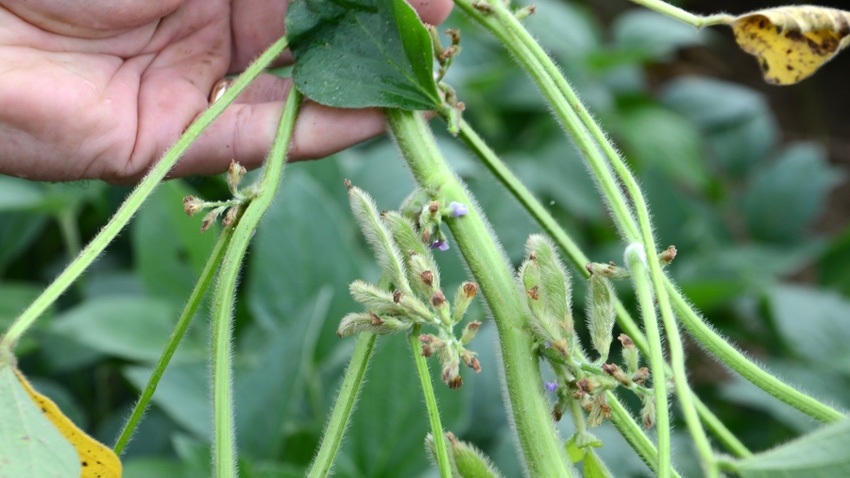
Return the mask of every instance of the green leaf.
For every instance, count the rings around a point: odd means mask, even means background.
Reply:
[[[293,168],[287,175],[278,197],[264,217],[255,237],[247,277],[250,286],[246,291],[248,304],[254,318],[264,330],[274,330],[281,325],[292,321],[313,302],[316,293],[325,286],[334,291],[327,315],[335,319],[327,321],[321,336],[327,338],[317,351],[317,356],[323,358],[331,354],[331,348],[339,344],[335,333],[337,320],[357,307],[347,292],[349,282],[358,277],[358,267],[355,230],[350,215],[344,213],[340,204],[310,176]],[[343,193],[345,189],[341,182],[337,185]]]
[[[0,176],[0,211],[21,210],[27,210],[36,208],[42,206],[45,199],[45,195],[43,190],[38,183],[8,176]]]
[[[236,425],[238,444],[245,454],[257,458],[271,459],[278,456],[283,439],[284,424],[293,414],[295,408],[306,391],[305,383],[309,372],[314,368],[313,359],[318,333],[322,329],[333,294],[327,287],[318,291],[316,299],[303,311],[294,315],[288,323],[270,332],[262,331],[265,343],[251,345],[257,351],[252,354],[240,353],[240,362],[245,365],[236,367],[235,380]]]
[[[767,242],[790,243],[802,240],[808,227],[817,219],[825,206],[827,195],[830,191],[841,179],[841,175],[829,165],[822,147],[809,143],[798,143],[786,149],[774,163],[762,169],[755,174],[751,184],[743,196],[744,215],[750,232],[753,237]]]
[[[300,0],[290,4],[286,17],[286,29],[295,61],[293,72],[294,85],[306,96],[325,105],[351,108],[374,107],[389,107],[409,109],[436,109],[440,101],[433,75],[433,49],[430,36],[413,9],[403,0],[355,0],[343,3],[330,0]]]
[[[184,472],[184,468],[177,460],[151,457],[142,457],[128,460],[123,466],[122,478],[147,478],[159,476],[161,477],[170,476],[186,476]]]
[[[825,362],[847,356],[847,345],[850,341],[850,330],[845,322],[850,315],[850,300],[833,292],[796,285],[777,285],[769,293],[769,303],[774,324],[787,346],[794,350],[797,355],[812,361]]]
[[[125,359],[152,362],[157,360],[173,329],[179,312],[167,302],[150,298],[126,296],[113,296],[89,300],[57,317],[50,328],[52,332],[71,339],[95,351]],[[203,355],[204,343],[182,345],[179,354],[191,351],[197,356]]]
[[[821,284],[850,296],[850,226],[848,226],[837,236],[833,238],[825,253],[818,262],[817,270],[819,272]]]
[[[743,176],[776,146],[779,134],[777,123],[763,95],[749,88],[734,84],[711,79],[692,77],[671,81],[662,91],[661,98],[663,103],[691,120],[706,133],[708,143],[719,166],[732,175]]]
[[[340,476],[367,476],[371,478],[413,476],[428,465],[424,443],[428,428],[428,419],[410,348],[402,336],[379,338],[358,403],[337,460]],[[439,379],[440,366],[437,360],[429,360],[435,392],[440,408],[443,430],[458,430],[461,426],[471,387],[465,385],[457,390],[450,390]],[[474,374],[467,368],[461,371],[464,380]],[[354,468],[347,471],[343,466]]]
[[[742,478],[755,478],[780,476],[790,478],[801,477],[799,478],[837,477],[850,476],[850,456],[847,452],[850,447],[850,420],[846,419],[826,426],[814,432],[779,447],[738,462],[736,471]]]
[[[131,230],[135,267],[147,291],[153,295],[169,298],[182,305],[192,290],[216,241],[217,235],[215,228],[202,234],[199,229],[203,212],[190,219],[185,213],[182,204],[182,198],[194,193],[183,182],[176,180],[164,182],[146,202]]]
[[[153,402],[159,406],[171,419],[198,437],[208,440],[212,435],[211,405],[209,397],[209,366],[205,361],[195,363],[172,363],[165,371],[153,397]],[[152,371],[152,367],[130,366],[123,369],[123,374],[134,386],[140,390],[144,388]]]
[[[41,233],[48,223],[48,216],[29,212],[16,211],[11,213],[4,213],[0,219],[0,244],[4,245],[0,249],[0,274],[2,274],[8,265],[21,258],[22,253],[40,238]]]
[[[678,114],[657,106],[644,104],[640,106],[621,110],[617,118],[616,132],[622,139],[627,156],[641,168],[653,166],[661,170],[668,179],[680,181],[692,187],[702,187],[709,178],[702,153],[703,145],[699,133],[694,125]]]
[[[604,463],[600,458],[593,450],[588,448],[585,455],[583,464],[584,476],[586,478],[609,478],[613,476]]]
[[[0,432],[0,477],[32,477],[59,478],[80,476],[81,470],[80,460],[76,450],[44,415],[25,390],[8,364],[2,364],[0,368]]]
[[[678,49],[683,47],[703,44],[708,30],[700,31],[687,24],[656,12],[640,9],[630,9],[619,15],[612,24],[614,42],[619,49],[639,52],[644,59],[667,59]]]
[[[566,442],[565,446],[567,453],[568,457],[573,464],[579,463],[581,461],[586,457],[587,449],[578,447],[576,441],[577,435],[573,434]]]

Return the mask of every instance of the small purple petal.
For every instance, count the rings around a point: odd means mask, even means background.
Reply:
[[[545,340],[544,347],[547,348],[551,348],[551,342],[547,340],[546,342]]]
[[[439,240],[434,242],[430,245],[431,249],[438,249],[442,251],[447,251],[451,248],[446,240]]]
[[[554,381],[550,382],[546,381],[545,384],[546,389],[550,392],[554,392],[557,390],[558,386],[557,382]]]
[[[462,216],[468,214],[469,211],[467,206],[461,203],[456,202],[452,201],[449,206],[451,210],[451,217],[457,217]]]

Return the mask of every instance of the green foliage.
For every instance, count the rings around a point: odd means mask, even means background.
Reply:
[[[79,457],[75,448],[59,432],[31,399],[5,359],[0,359],[0,421],[3,425],[0,435],[0,460],[4,463],[3,470],[5,476],[39,476],[56,478],[79,475],[81,467]]]
[[[845,318],[850,316],[850,229],[832,238],[812,230],[826,208],[828,194],[843,178],[814,143],[786,144],[764,96],[744,86],[702,77],[675,78],[651,90],[643,65],[674,60],[678,47],[704,43],[706,37],[654,13],[624,12],[607,29],[578,2],[542,1],[527,24],[548,47],[632,164],[647,194],[660,243],[677,245],[681,253],[669,269],[689,298],[723,331],[780,375],[828,400],[849,408]],[[235,415],[242,476],[303,476],[318,442],[353,343],[334,334],[340,317],[359,308],[348,295],[348,284],[358,278],[375,282],[379,273],[348,212],[343,177],[374,195],[379,209],[396,209],[413,185],[387,141],[378,140],[319,163],[292,164],[281,191],[256,232],[242,276],[234,328]],[[226,195],[224,182],[213,177],[166,182],[148,201],[133,225],[18,346],[22,369],[50,380],[79,407],[94,432],[108,439],[144,384],[213,242],[215,232],[198,233],[198,220],[184,217],[179,200],[187,194]],[[623,249],[577,154],[548,116],[546,105],[509,58],[458,15],[448,22],[463,30],[463,50],[446,78],[467,105],[465,115],[596,261],[618,260]],[[322,34],[325,23],[341,22],[353,30],[368,29],[387,49],[351,42],[347,36],[319,36],[327,47],[303,53],[294,72],[296,85],[316,100],[332,105],[432,108],[438,101],[424,34],[416,45],[386,41],[399,33],[384,28],[411,13],[397,2],[370,2],[397,6],[345,15],[331,2],[295,2],[290,15],[315,16],[315,29],[290,35]],[[75,252],[74,236],[89,240],[127,191],[98,184],[48,185],[0,177],[0,328],[4,329]],[[338,477],[419,476],[429,467],[421,445],[428,426],[410,352],[401,337],[381,338],[335,468]],[[145,420],[159,420],[168,436],[160,449],[145,448],[145,431],[127,448],[125,476],[209,476],[210,425],[206,312],[199,316],[154,396],[154,409]],[[475,343],[484,371],[470,377],[459,391],[437,386],[444,428],[482,449],[508,477],[521,474],[503,407],[492,323],[486,321]],[[726,372],[694,351],[694,382],[707,405],[754,450],[765,450],[813,427],[809,421],[762,393],[721,378]],[[438,141],[483,207],[515,266],[520,262],[526,237],[539,229],[481,165],[472,162],[450,137]],[[847,464],[819,458],[834,445],[833,458],[845,456],[846,424],[839,425],[739,464],[742,476],[765,476],[794,462],[803,472]],[[598,432],[604,444],[584,465],[588,476],[618,476],[651,474],[606,423]],[[348,72],[366,83],[390,74],[393,89],[357,90],[323,76],[342,55],[361,55]],[[445,290],[454,291],[468,276],[454,251],[436,254]],[[582,281],[575,281],[576,329],[585,336]],[[808,285],[788,285],[789,277],[815,264],[817,273]],[[685,477],[700,473],[684,452],[676,462]],[[417,69],[415,81],[391,65],[405,63]],[[485,321],[485,312],[474,302],[468,315]],[[618,290],[618,296],[631,303],[629,292]],[[562,437],[575,431],[562,422]],[[628,404],[636,414],[641,403]]]
[[[293,72],[294,84],[308,97],[323,104],[341,107],[398,107],[412,109],[434,109],[440,102],[433,76],[433,56],[430,36],[419,20],[414,10],[405,2],[394,0],[360,0],[343,4],[327,0],[301,0],[292,4],[287,13],[287,32],[296,63]]]
[[[791,478],[798,477],[831,477],[846,476],[850,471],[850,457],[844,452],[850,444],[850,420],[843,421],[826,426],[819,430],[794,441],[740,462],[736,467],[739,475],[745,478],[757,478],[781,475]]]

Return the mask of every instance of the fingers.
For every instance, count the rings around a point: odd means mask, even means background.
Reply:
[[[410,5],[417,11],[423,23],[433,25],[437,25],[446,20],[452,10],[453,4],[452,0],[407,0]]]
[[[175,177],[197,174],[217,174],[226,170],[231,160],[235,160],[249,169],[258,167],[263,163],[274,139],[283,106],[283,100],[291,85],[290,81],[269,75],[259,77],[239,98],[239,102],[232,105],[211,125],[186,154],[172,171],[171,176]],[[375,109],[358,110],[329,108],[306,100],[300,109],[289,152],[289,160],[294,161],[324,157],[383,133],[386,128],[382,113]]]

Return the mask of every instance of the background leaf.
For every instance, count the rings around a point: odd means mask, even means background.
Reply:
[[[850,456],[845,451],[850,448],[850,420],[844,420],[826,426],[797,440],[739,462],[737,469],[738,474],[745,478],[773,477],[779,475],[790,478],[801,477],[837,477],[850,475]]]
[[[214,226],[204,234],[200,233],[200,224],[204,214],[199,214],[191,219],[186,215],[182,206],[182,199],[186,196],[197,193],[183,183],[176,181],[169,181],[160,185],[144,205],[131,229],[134,257],[139,278],[149,293],[170,297],[178,304],[182,305],[194,286],[216,241],[218,227]],[[170,240],[164,241],[165,236]]]
[[[35,404],[21,384],[8,364],[2,364],[0,368],[0,442],[0,477],[22,477],[26,476],[52,478],[80,477],[81,469],[80,460],[76,450],[60,433]]]

